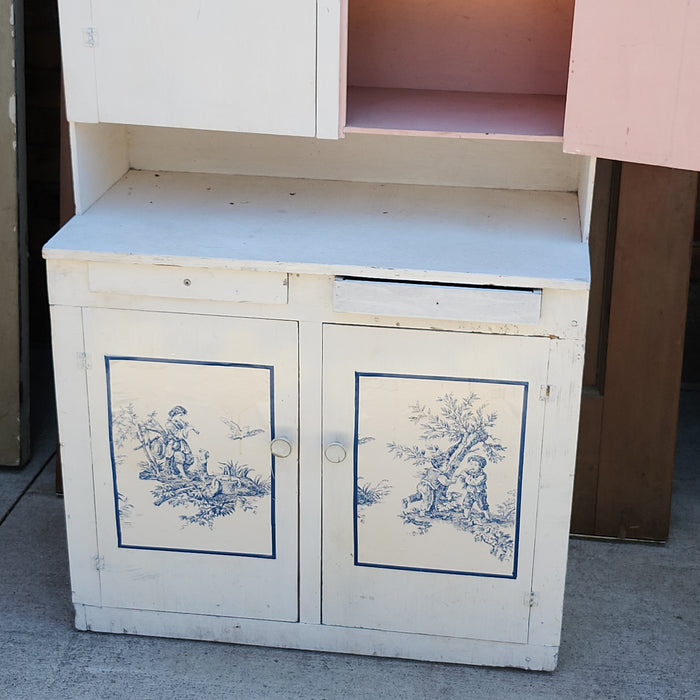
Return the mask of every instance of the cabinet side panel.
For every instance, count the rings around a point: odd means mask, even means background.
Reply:
[[[106,124],[72,123],[71,128],[71,150],[76,214],[81,214],[106,192],[128,169],[127,134],[125,127],[118,125]]]
[[[80,308],[53,306],[51,310],[52,338],[61,461],[63,476],[67,534],[69,549],[72,594],[74,603],[101,606],[100,576],[97,567],[98,550],[89,422],[89,413],[85,372],[82,360],[84,356],[82,313]]]
[[[550,394],[546,404],[546,416],[542,444],[542,456],[539,488],[537,526],[532,586],[533,595],[528,642],[535,645],[558,645],[560,639],[571,505],[580,406],[584,349],[582,342],[554,340],[551,346],[548,375]]]
[[[581,153],[614,159],[690,169],[700,169],[700,140],[697,133],[700,120],[700,91],[696,90],[700,68],[700,0],[672,0],[662,3],[651,0],[640,0],[634,3],[624,0],[590,0],[576,4],[564,136],[565,151],[572,153]]]

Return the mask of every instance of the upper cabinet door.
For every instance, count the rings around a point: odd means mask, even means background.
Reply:
[[[270,0],[264,3],[247,0],[62,0],[61,7],[64,58],[66,65],[69,120],[94,121],[246,132],[311,136],[315,134],[316,0]]]
[[[575,10],[563,148],[568,152],[700,171],[700,0],[577,0]]]

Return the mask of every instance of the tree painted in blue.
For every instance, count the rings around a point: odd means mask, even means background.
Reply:
[[[123,524],[127,524],[133,512],[134,506],[130,503],[125,495],[121,493],[117,493],[117,497],[118,509],[120,521]]]
[[[472,534],[475,540],[489,544],[491,554],[502,561],[511,559],[513,555],[513,528],[516,516],[516,500],[514,491],[509,493],[506,501],[494,507],[489,503],[487,465],[503,461],[506,449],[494,434],[498,416],[495,411],[487,412],[485,406],[474,392],[460,399],[450,393],[436,398],[440,409],[437,413],[419,403],[411,406],[409,420],[421,428],[418,445],[386,444],[395,458],[404,460],[417,467],[416,475],[418,479],[414,492],[405,496],[400,517],[415,528],[414,534],[425,534],[437,520],[450,522],[459,529]]]
[[[392,488],[386,479],[374,484],[362,478],[364,477],[358,477],[356,485],[356,496],[357,516],[360,522],[364,522],[364,511],[367,507],[378,503],[382,501]]]
[[[214,475],[208,469],[209,452],[201,448],[194,454],[189,441],[190,435],[200,432],[188,422],[186,408],[179,405],[170,409],[164,426],[159,420],[157,412],[153,411],[143,420],[136,415],[133,404],[119,407],[112,420],[112,438],[115,452],[121,452],[130,446],[144,455],[138,463],[140,479],[155,481],[152,491],[155,506],[188,507],[197,509],[193,515],[179,515],[184,522],[212,527],[216,518],[227,516],[237,511],[255,511],[257,499],[268,496],[271,492],[271,480],[256,474],[250,466],[230,460],[220,463],[221,473]],[[229,439],[240,440],[261,433],[262,429],[246,427],[242,430],[233,420],[222,418],[231,431]],[[115,455],[116,464],[123,464],[124,454]]]

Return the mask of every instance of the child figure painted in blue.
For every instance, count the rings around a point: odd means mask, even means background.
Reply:
[[[430,459],[430,465],[425,471],[416,487],[415,492],[402,500],[403,507],[408,508],[410,504],[417,503],[420,515],[426,515],[441,508],[445,504],[447,489],[451,482],[449,474],[449,462],[444,454],[436,450],[434,455]]]
[[[462,508],[465,518],[489,518],[489,507],[487,497],[487,476],[485,472],[487,460],[479,455],[471,455],[456,471],[453,478],[455,483],[458,483],[463,494],[462,501]]]
[[[192,451],[187,439],[190,431],[198,433],[184,417],[188,412],[183,406],[177,405],[170,410],[166,424],[166,432],[165,459],[171,473],[180,474],[184,477],[188,476],[189,469],[195,462]]]

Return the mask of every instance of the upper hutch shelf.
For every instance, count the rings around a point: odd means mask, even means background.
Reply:
[[[348,108],[345,133],[374,133],[477,138],[497,138],[515,140],[550,141],[562,141],[565,101],[563,96],[401,89],[350,87],[348,91]]]
[[[573,16],[573,0],[552,3],[539,0],[487,0],[426,2],[422,0],[349,0],[347,32],[348,47],[346,132],[360,132],[508,138],[553,141],[562,141],[569,56]]]
[[[347,132],[426,135],[562,142],[568,153],[700,170],[700,0],[462,0],[224,0],[59,0],[68,119],[78,123],[109,123],[337,139]]]

